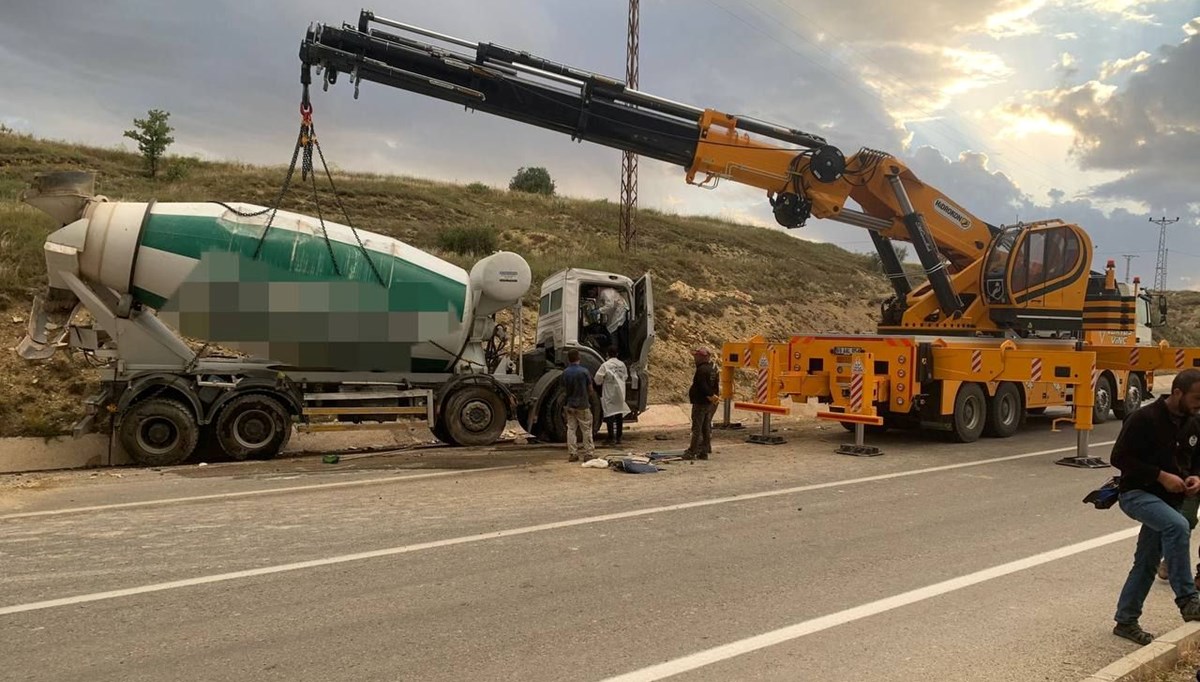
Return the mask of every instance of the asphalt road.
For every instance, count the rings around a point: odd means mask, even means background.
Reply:
[[[745,446],[742,433],[721,433],[712,461],[670,464],[659,474],[631,475],[567,465],[562,449],[547,446],[425,451],[323,465],[317,460],[77,473],[6,479],[0,490],[0,680],[541,680],[670,679],[693,680],[1066,680],[1082,678],[1137,647],[1110,634],[1115,599],[1132,555],[1134,523],[1117,510],[1097,511],[1079,500],[1114,471],[1054,466],[1076,440],[1073,431],[1054,432],[1040,419],[1012,438],[957,445],[891,434],[871,439],[888,453],[878,458],[850,458],[831,452],[847,436],[838,428],[787,433],[786,446]],[[1142,625],[1157,635],[1180,624],[1165,583],[1151,593]],[[1092,432],[1093,453],[1106,458],[1118,426],[1110,422]],[[682,433],[674,441],[634,440],[637,449],[682,447]]]

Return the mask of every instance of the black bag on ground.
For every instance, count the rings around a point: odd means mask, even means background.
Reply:
[[[1098,509],[1107,509],[1113,506],[1117,502],[1119,495],[1119,488],[1120,476],[1114,476],[1097,489],[1090,492],[1083,498],[1082,502],[1092,504]]]

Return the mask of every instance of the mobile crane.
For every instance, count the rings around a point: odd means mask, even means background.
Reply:
[[[911,422],[948,432],[954,439],[969,443],[984,434],[1003,437],[1014,433],[1026,411],[1073,403],[1076,427],[1085,432],[1115,404],[1118,417],[1140,405],[1156,369],[1200,366],[1200,350],[1136,346],[1134,325],[1141,304],[1151,326],[1164,323],[1165,299],[1131,292],[1116,283],[1111,263],[1104,273],[1091,271],[1092,241],[1080,226],[1053,219],[1010,226],[993,226],[915,175],[899,158],[867,147],[847,156],[820,136],[778,124],[688,105],[629,88],[622,81],[491,43],[473,42],[362,11],[356,24],[311,24],[299,50],[305,107],[315,71],[325,89],[344,75],[357,93],[363,80],[402,89],[680,166],[687,183],[709,188],[724,179],[764,190],[778,224],[797,229],[816,217],[867,229],[895,295],[883,303],[876,335],[794,337],[774,356],[768,401],[776,405],[781,397],[830,403],[834,418],[847,423]],[[892,248],[893,239],[911,243],[927,280],[914,288]],[[866,405],[852,409],[850,383],[866,362],[868,376]],[[743,361],[728,343],[723,361],[726,380]]]

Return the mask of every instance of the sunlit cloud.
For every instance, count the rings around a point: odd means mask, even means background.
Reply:
[[[1101,64],[1099,76],[1100,80],[1106,80],[1116,75],[1129,71],[1136,73],[1144,72],[1148,67],[1147,60],[1151,59],[1151,54],[1145,51],[1141,51],[1132,57],[1106,61]]]
[[[936,118],[934,113],[946,107],[954,97],[1006,81],[1014,72],[999,55],[990,52],[918,43],[890,43],[876,46],[872,50],[874,59],[861,66],[860,75],[867,84],[881,92],[890,114],[903,123]]]
[[[1005,38],[1042,33],[1043,28],[1031,17],[1046,5],[1046,0],[1030,0],[1018,6],[988,16],[985,21],[984,30],[990,36],[996,38]]]
[[[1069,77],[1079,72],[1078,59],[1069,52],[1062,52],[1052,68],[1052,69],[1060,74],[1064,77]]]
[[[1046,134],[1064,137],[1072,137],[1075,133],[1074,128],[1066,122],[1053,118],[1040,109],[1027,106],[1016,106],[1010,105],[997,108],[990,112],[991,118],[998,123],[996,135],[997,139],[1020,139],[1039,134]]]
[[[1082,6],[1098,13],[1117,15],[1121,20],[1145,23],[1152,23],[1156,15],[1144,11],[1147,6],[1163,2],[1163,0],[1082,0]]]

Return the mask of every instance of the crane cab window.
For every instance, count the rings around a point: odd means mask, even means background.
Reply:
[[[984,290],[989,299],[994,302],[999,302],[1007,300],[1005,284],[1011,253],[1017,237],[1021,228],[1008,228],[996,240],[987,261],[984,278],[985,282]]]
[[[1076,234],[1065,228],[1059,228],[1048,232],[1046,246],[1046,262],[1047,272],[1046,281],[1051,281],[1068,274],[1072,269],[1079,257],[1080,244]]]
[[[1015,259],[1012,277],[1012,291],[1022,291],[1055,280],[1069,273],[1079,259],[1080,244],[1077,236],[1066,226],[1030,233],[1021,245]]]

